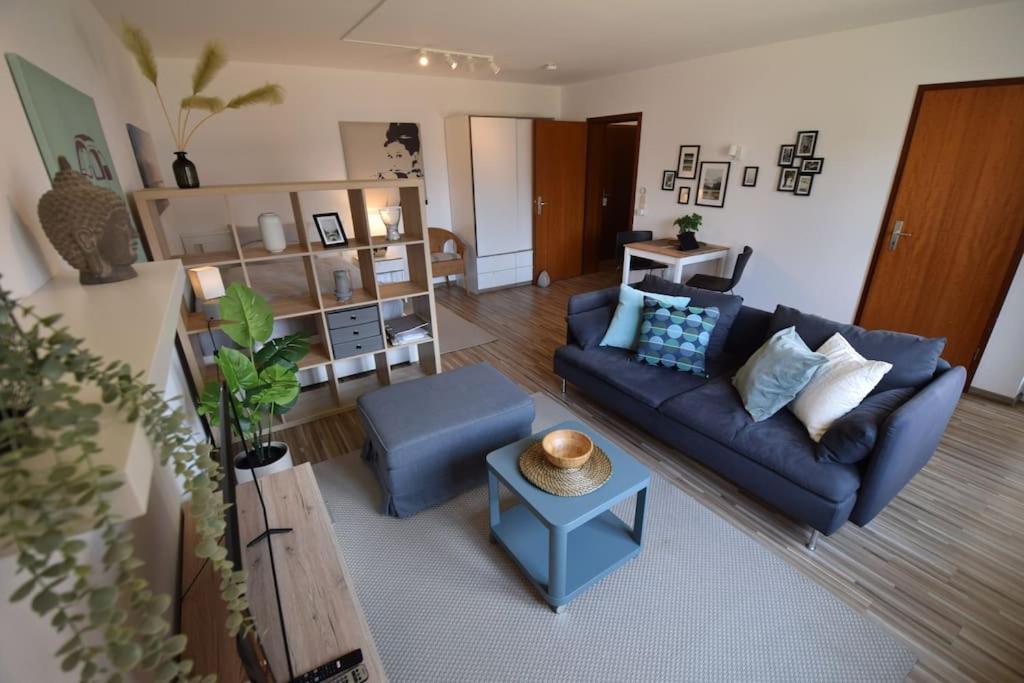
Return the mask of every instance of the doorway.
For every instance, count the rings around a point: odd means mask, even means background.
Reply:
[[[633,230],[634,209],[642,118],[642,113],[635,113],[591,118],[587,119],[587,163],[582,264],[584,273],[598,272],[603,262],[608,263],[616,259],[616,233]]]
[[[1024,129],[1024,78],[920,86],[897,172],[858,310],[857,323],[871,329],[889,329],[948,339],[943,357],[953,364],[967,367],[969,386],[1024,251]]]

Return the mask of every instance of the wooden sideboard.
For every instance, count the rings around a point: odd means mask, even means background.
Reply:
[[[335,542],[331,522],[309,463],[260,479],[271,526],[291,528],[292,532],[273,536],[275,564],[294,671],[298,675],[360,647],[372,683],[387,681],[380,657],[355,594],[343,557]],[[189,545],[190,525],[186,519],[182,557],[183,595],[181,615],[182,631],[190,637],[186,656],[194,659],[196,673],[216,673],[220,682],[245,681],[232,641],[223,629],[224,610],[218,592],[218,580],[208,567],[198,570]],[[243,547],[243,564],[248,573],[248,592],[251,612],[274,677],[280,682],[288,679],[266,540],[249,548]],[[264,530],[262,514],[254,484],[240,484],[236,490],[240,537],[243,545]]]

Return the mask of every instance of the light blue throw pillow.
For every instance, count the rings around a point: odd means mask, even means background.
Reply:
[[[611,346],[631,350],[637,350],[641,317],[645,296],[665,305],[676,308],[686,307],[689,303],[691,297],[671,296],[641,291],[624,284],[620,286],[619,301],[611,322],[600,344],[602,346]]]
[[[747,411],[756,422],[766,420],[791,402],[795,397],[811,380],[819,367],[828,361],[825,355],[812,352],[792,326],[776,333],[756,351],[740,369],[733,379],[733,383],[741,397]]]

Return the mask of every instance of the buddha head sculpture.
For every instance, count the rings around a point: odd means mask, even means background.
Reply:
[[[43,230],[62,258],[80,272],[79,282],[85,285],[109,283],[133,278],[138,275],[131,265],[136,258],[132,241],[133,229],[126,205],[118,193],[92,184],[85,176],[72,169],[66,158],[62,156],[58,159],[60,168],[53,180],[53,189],[44,194],[39,202],[38,211]]]

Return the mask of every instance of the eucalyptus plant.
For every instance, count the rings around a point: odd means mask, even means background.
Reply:
[[[240,349],[222,347],[217,350],[215,361],[227,386],[233,414],[232,429],[252,456],[252,466],[262,466],[271,462],[271,447],[274,416],[284,414],[297,403],[300,386],[297,377],[298,363],[309,351],[309,336],[301,333],[270,339],[273,329],[273,312],[265,298],[238,282],[231,284],[220,301],[221,329]],[[218,426],[220,419],[220,380],[206,383],[202,392],[198,411],[207,417],[213,426]]]
[[[106,360],[92,353],[59,322],[59,316],[39,316],[0,286],[0,547],[16,556],[17,572],[25,578],[9,598],[13,601],[29,600],[32,609],[66,639],[56,653],[65,672],[77,671],[82,681],[121,681],[126,671],[146,671],[154,681],[191,680],[192,662],[179,658],[186,645],[186,635],[173,635],[163,615],[172,599],[154,592],[138,571],[143,564],[135,555],[132,535],[111,507],[110,497],[123,483],[112,466],[96,463],[100,415],[106,410],[129,422],[141,422],[162,466],[170,463],[191,497],[191,510],[199,537],[195,555],[209,561],[220,577],[221,592],[228,609],[226,628],[233,635],[249,630],[244,572],[237,572],[218,540],[223,534],[225,505],[217,490],[222,474],[209,446],[195,438],[180,407],[174,407],[126,363]],[[94,571],[86,554],[85,530],[102,544],[101,572]],[[99,400],[85,398],[92,391]]]

